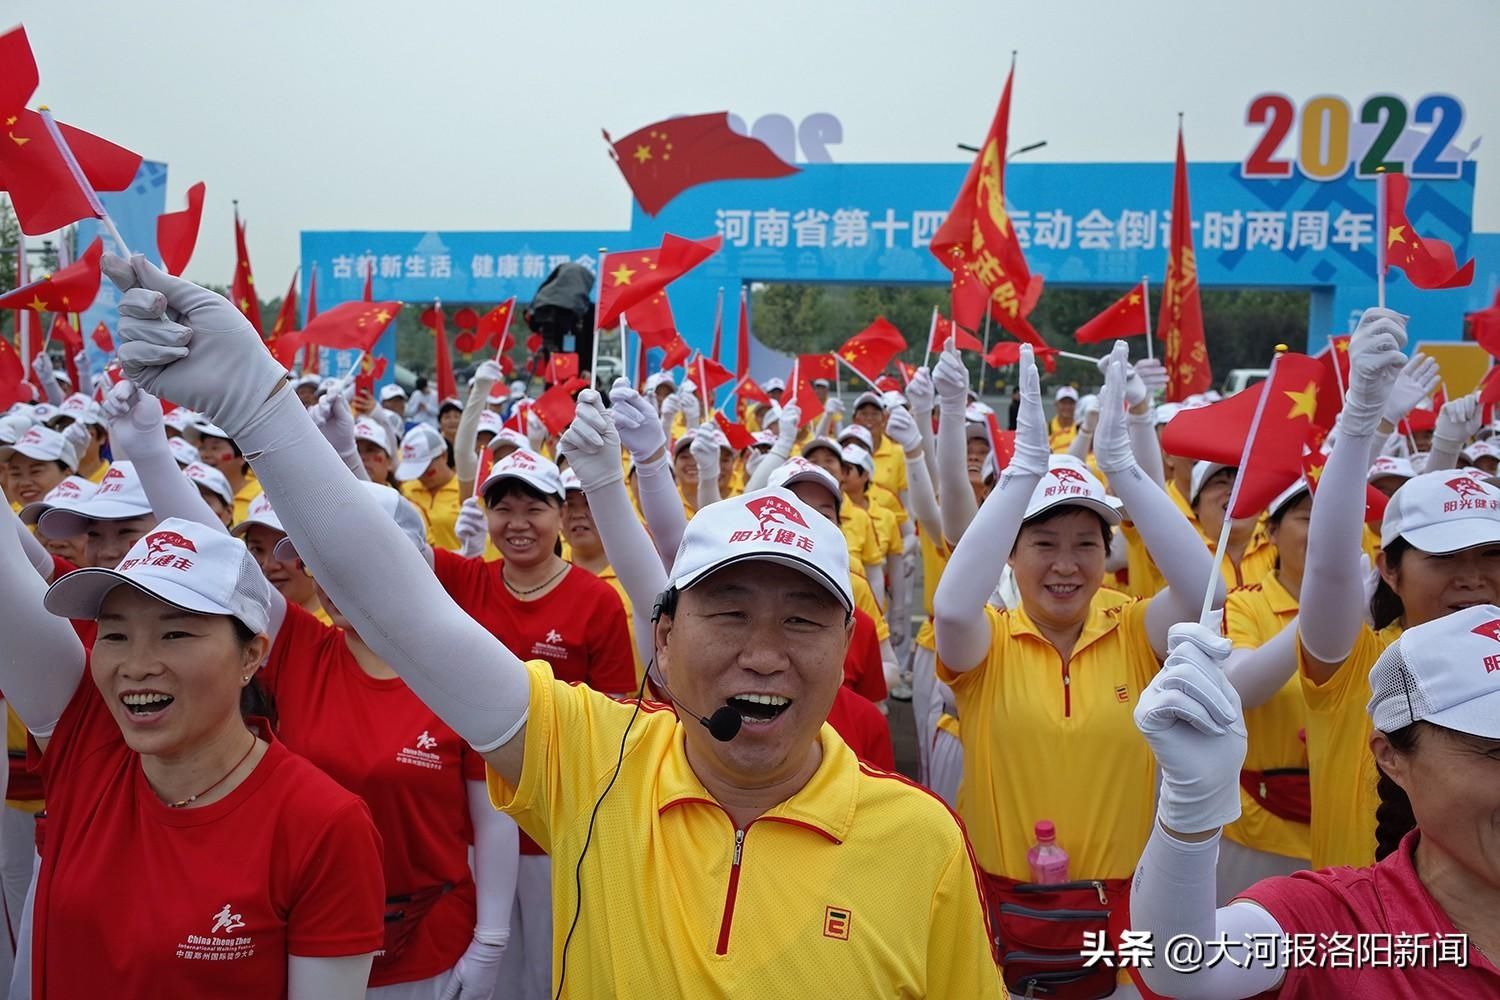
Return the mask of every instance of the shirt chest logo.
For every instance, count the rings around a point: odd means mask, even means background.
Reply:
[[[429,731],[423,730],[413,741],[413,746],[403,747],[396,755],[396,763],[440,771],[443,767],[441,755],[437,752],[440,741],[430,735]]]
[[[847,908],[829,906],[825,908],[825,915],[823,927],[823,936],[837,940],[845,941],[849,940],[852,917],[852,912]]]
[[[253,937],[249,935],[238,935],[234,933],[247,927],[242,913],[236,911],[231,903],[226,903],[210,919],[210,928],[207,934],[190,934],[176,947],[175,954],[176,959],[191,961],[233,961],[252,957],[255,952]]]
[[[569,652],[563,635],[554,628],[549,628],[544,638],[534,643],[532,650],[532,656],[542,658],[550,661],[559,660],[568,660]]]

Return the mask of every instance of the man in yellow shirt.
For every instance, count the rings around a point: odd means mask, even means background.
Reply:
[[[451,447],[436,430],[425,424],[419,424],[407,433],[401,444],[401,459],[394,476],[401,485],[401,491],[422,513],[428,528],[428,541],[433,547],[457,552],[463,547],[456,533],[456,524],[462,501],[452,460]]]
[[[894,514],[902,511],[906,502],[907,476],[904,455],[901,448],[888,438],[884,432],[886,418],[885,401],[878,393],[865,392],[856,399],[854,406],[853,423],[839,434],[839,444],[858,443],[873,455],[875,466],[874,484],[897,501],[895,508],[890,508]]]
[[[1079,397],[1077,389],[1071,386],[1061,386],[1055,391],[1054,404],[1055,414],[1049,423],[1049,448],[1054,453],[1065,453],[1076,437],[1079,429],[1075,419],[1076,408]]]

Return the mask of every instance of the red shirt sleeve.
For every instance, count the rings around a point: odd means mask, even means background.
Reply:
[[[287,918],[287,947],[290,954],[308,957],[332,957],[358,955],[378,950],[383,946],[385,891],[382,863],[382,845],[369,812],[362,800],[352,801],[331,816],[321,836],[309,852],[299,875],[296,899]]]
[[[588,672],[586,682],[589,687],[602,693],[613,695],[633,694],[637,689],[634,658],[624,606],[617,592],[609,585],[588,574],[588,580],[595,597],[593,610],[588,617],[589,626],[586,633],[588,646]]]
[[[888,696],[879,642],[873,620],[864,611],[854,609],[854,629],[844,663],[844,684],[871,702],[884,701]]]
[[[300,651],[303,656],[331,628],[301,607],[287,601],[285,617],[268,656],[258,675],[261,682],[274,697],[288,669],[296,669],[296,659]]]
[[[860,759],[880,769],[894,771],[895,767],[893,748],[886,719],[875,705],[848,688],[840,686],[827,721]]]

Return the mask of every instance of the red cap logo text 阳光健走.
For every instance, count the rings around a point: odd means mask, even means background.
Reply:
[[[169,547],[190,551],[197,553],[195,543],[177,532],[165,531],[152,533],[144,539],[148,553],[154,556],[163,553]]]
[[[770,496],[763,496],[746,504],[746,510],[756,517],[762,528],[793,523],[805,528],[807,524],[799,512],[788,502],[780,497]]]

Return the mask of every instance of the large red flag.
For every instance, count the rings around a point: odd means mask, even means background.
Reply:
[[[158,216],[156,226],[157,246],[164,270],[173,275],[181,275],[189,262],[194,251],[200,227],[206,186],[201,180],[187,190],[187,208],[180,212],[164,213]]]
[[[394,319],[402,306],[401,302],[369,302],[359,301],[340,304],[309,321],[302,332],[302,344],[321,346],[336,350],[350,350],[369,351]]]
[[[659,248],[605,254],[601,262],[602,278],[595,326],[599,329],[607,329],[617,325],[620,315],[630,310],[717,252],[722,244],[722,237],[716,236],[701,240],[684,239],[669,233],[664,235]]]
[[[666,290],[662,288],[646,299],[630,307],[627,317],[627,324],[636,332],[647,347],[667,350],[679,336]]]
[[[0,409],[7,409],[16,402],[29,402],[34,398],[29,385],[26,381],[24,368],[20,358],[15,349],[8,340],[0,335]]]
[[[1384,175],[1384,207],[1386,231],[1379,244],[1383,249],[1383,268],[1399,267],[1414,286],[1424,289],[1437,289],[1463,287],[1472,283],[1474,271],[1473,258],[1459,267],[1453,246],[1439,239],[1421,237],[1407,219],[1406,205],[1410,181],[1402,174]]]
[[[588,381],[580,378],[575,378],[554,385],[543,393],[533,404],[531,409],[550,433],[554,435],[561,434],[573,420],[576,413],[576,394],[583,389],[588,387]]]
[[[89,193],[79,185],[39,114],[25,109],[17,115],[5,117],[8,142],[0,143],[0,189],[8,193],[22,233],[41,236],[85,218],[97,217]],[[118,191],[130,186],[141,163],[142,156],[82,130],[58,122],[58,128],[93,191]]]
[[[798,168],[780,159],[763,141],[738,134],[729,127],[727,111],[668,119],[642,128],[615,142],[606,130],[603,137],[611,146],[611,154],[643,210],[653,217],[683,190],[715,180],[774,178],[798,172]],[[601,323],[601,328],[613,324]]]
[[[23,111],[39,84],[39,74],[24,26],[18,26],[0,36],[0,120],[7,119]]]
[[[837,362],[832,354],[810,354],[798,355],[794,367],[794,374],[800,373],[801,377],[809,382],[820,379],[832,381],[838,377],[838,369]]]
[[[309,323],[318,316],[317,297],[317,266],[314,262],[309,281],[306,311],[306,322]],[[320,352],[315,345],[306,345],[303,354],[303,373],[308,374],[318,374],[320,370]]]
[[[87,310],[97,295],[101,277],[99,262],[103,251],[102,239],[96,238],[76,261],[37,281],[31,282],[5,295],[0,297],[0,309],[27,309],[34,313],[47,312],[61,312],[76,313]]]
[[[1163,360],[1168,373],[1166,400],[1176,402],[1211,388],[1212,378],[1203,324],[1192,232],[1186,157],[1182,131],[1179,126],[1174,182],[1169,256],[1158,320],[1157,337],[1166,343]]]
[[[848,365],[872,380],[883,371],[893,358],[907,348],[907,342],[897,327],[882,316],[877,316],[870,325],[847,340],[836,352]]]
[[[1149,324],[1143,285],[1138,284],[1113,304],[1088,321],[1075,332],[1075,338],[1078,343],[1092,343],[1145,334]]]
[[[1183,410],[1163,429],[1162,446],[1171,455],[1222,463],[1239,468],[1238,496],[1231,517],[1253,516],[1302,474],[1303,447],[1313,432],[1331,428],[1340,406],[1339,393],[1329,368],[1314,358],[1299,354],[1286,353],[1276,356],[1270,376],[1263,383],[1208,406]],[[1260,399],[1266,399],[1246,465],[1242,461]]]
[[[263,330],[258,295],[256,291],[246,243],[245,225],[239,218],[236,206],[234,213],[236,256],[236,265],[231,287],[231,300],[251,324],[258,334],[263,335]]]
[[[939,352],[945,349],[948,339],[954,339],[956,350],[984,351],[982,342],[954,321],[939,315],[933,327],[931,340],[928,348],[928,352]]]
[[[434,335],[436,391],[440,400],[457,397],[458,392],[456,380],[454,375],[450,350],[447,338],[445,315],[439,303],[435,303],[421,313],[419,319],[422,324],[432,330]]]
[[[296,328],[299,316],[298,305],[297,270],[294,274],[283,300],[266,345],[275,359],[284,366],[290,368],[295,362],[297,351],[302,345],[301,337],[297,335]]]

